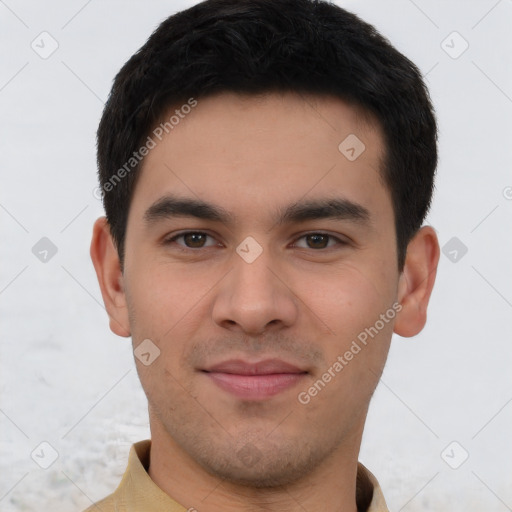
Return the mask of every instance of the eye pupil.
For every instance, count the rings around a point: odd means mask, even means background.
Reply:
[[[186,243],[187,246],[192,247],[202,247],[204,243],[205,239],[205,235],[200,233],[188,233],[184,235],[184,239]]]
[[[327,235],[316,234],[312,234],[310,235],[306,235],[308,236],[308,240],[309,242],[313,242],[313,248],[322,248],[326,247],[326,245],[328,237]]]

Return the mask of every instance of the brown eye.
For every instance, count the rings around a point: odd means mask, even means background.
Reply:
[[[297,247],[309,249],[324,249],[332,247],[336,245],[346,245],[346,242],[335,236],[325,233],[310,233],[302,236],[299,240],[305,240],[306,243],[301,245],[297,245]]]
[[[183,234],[183,238],[187,247],[196,248],[204,247],[203,246],[205,242],[207,235],[206,235],[202,233],[188,233],[184,235]]]
[[[306,238],[310,247],[315,249],[320,248],[324,248],[326,247],[329,240],[329,236],[328,235],[318,234],[314,234],[310,235],[307,235]]]
[[[176,235],[169,239],[165,241],[165,245],[171,245],[175,243],[179,246],[190,249],[198,249],[205,248],[216,244],[211,236],[206,233],[200,232],[186,232]],[[213,243],[206,244],[208,238],[212,239]],[[182,240],[184,242],[178,242],[178,240]]]

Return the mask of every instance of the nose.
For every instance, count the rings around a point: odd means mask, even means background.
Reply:
[[[227,329],[253,335],[258,335],[270,330],[277,330],[291,326],[296,322],[298,315],[298,301],[293,292],[291,283],[287,283],[286,275],[283,270],[271,256],[268,251],[264,250],[257,259],[249,263],[235,253],[233,257],[233,268],[221,282],[218,291],[213,308],[213,319],[216,324]]]

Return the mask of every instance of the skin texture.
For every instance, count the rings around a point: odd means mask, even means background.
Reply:
[[[384,366],[393,332],[408,337],[422,330],[439,260],[439,245],[433,228],[424,226],[409,244],[404,272],[398,273],[393,210],[389,192],[378,173],[384,152],[381,130],[354,108],[337,98],[271,94],[255,98],[224,93],[202,100],[147,156],[133,195],[127,224],[124,274],[120,270],[119,260],[104,217],[96,221],[90,250],[113,331],[121,336],[132,336],[134,349],[147,338],[159,348],[160,355],[148,367],[136,359],[140,380],[148,398],[152,439],[150,477],[166,492],[184,506],[212,512],[238,510],[356,510],[355,487],[358,454],[368,406]],[[307,372],[292,387],[264,400],[243,400],[216,386],[203,369],[232,358],[253,362],[271,358],[279,358]],[[346,199],[369,210],[369,221],[325,218],[278,224],[278,212],[296,201]],[[229,224],[190,217],[159,218],[150,224],[143,219],[147,209],[166,194],[206,201],[226,210],[234,217]],[[305,405],[297,400],[299,393],[307,390],[348,350],[359,335],[396,304],[401,309],[346,365]],[[351,162],[337,148],[349,134],[354,134],[365,144],[365,152]],[[256,240],[263,252],[250,264],[235,251],[248,235]],[[167,241],[184,230],[204,232],[209,237],[183,238]],[[320,232],[332,237],[307,237]]]

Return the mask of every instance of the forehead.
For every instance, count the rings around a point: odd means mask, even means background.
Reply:
[[[156,143],[144,160],[134,195],[134,202],[147,205],[168,192],[192,197],[210,199],[222,203],[227,209],[243,216],[244,211],[250,216],[257,212],[261,219],[269,206],[274,209],[299,198],[343,194],[358,202],[375,206],[390,199],[381,177],[384,145],[379,126],[369,115],[337,98],[301,95],[293,93],[250,96],[231,93],[223,93],[197,100],[195,108],[182,110],[176,105],[167,115],[168,120],[173,116],[173,120],[166,125],[165,115],[159,131],[149,134]]]

